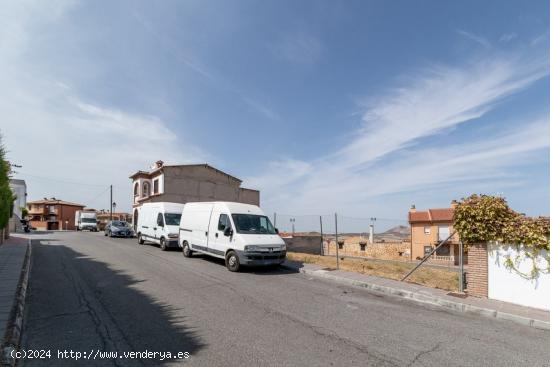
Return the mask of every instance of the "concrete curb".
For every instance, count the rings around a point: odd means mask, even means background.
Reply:
[[[550,322],[517,315],[503,312],[497,310],[475,306],[468,304],[441,298],[412,291],[351,279],[333,275],[328,270],[310,270],[296,267],[286,264],[281,265],[289,270],[297,270],[302,273],[319,278],[328,279],[343,284],[365,288],[372,293],[388,295],[406,299],[421,304],[426,304],[461,313],[469,313],[487,317],[509,321],[526,326],[539,329],[550,330]]]
[[[14,366],[17,364],[17,360],[12,357],[11,353],[19,348],[21,339],[23,324],[25,301],[28,286],[31,263],[31,256],[32,252],[31,239],[29,239],[28,242],[26,254],[21,272],[17,291],[12,308],[7,328],[2,342],[1,351],[2,353],[0,362],[1,366]]]

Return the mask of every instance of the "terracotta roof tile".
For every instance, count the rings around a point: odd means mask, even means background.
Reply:
[[[423,211],[409,212],[409,223],[428,222],[449,222],[453,220],[454,212],[454,208],[443,208],[439,209],[428,209],[427,211]]]
[[[454,209],[452,208],[446,208],[442,209],[429,209],[430,214],[432,222],[433,221],[452,221],[453,219],[454,213]]]

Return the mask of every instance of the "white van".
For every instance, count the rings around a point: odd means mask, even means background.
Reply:
[[[144,203],[140,208],[138,212],[138,218],[136,232],[139,244],[144,244],[146,241],[158,244],[163,251],[170,247],[178,247],[178,236],[180,219],[184,204],[165,202],[156,202],[154,203]]]
[[[179,244],[185,257],[192,257],[193,251],[224,259],[227,267],[231,271],[238,271],[241,265],[278,265],[284,262],[286,257],[286,245],[280,237],[268,218],[258,206],[231,202],[202,202],[198,203],[187,203],[183,209],[180,225]]]

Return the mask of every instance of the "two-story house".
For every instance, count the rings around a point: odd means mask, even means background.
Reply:
[[[49,199],[45,198],[43,200],[31,201],[27,203],[28,215],[32,227],[42,230],[75,230],[75,212],[78,210],[83,210],[85,206],[84,205],[68,202],[54,198]]]
[[[241,187],[242,180],[206,164],[172,165],[164,165],[163,161],[158,161],[152,166],[150,171],[139,171],[128,177],[132,180],[133,196],[133,220],[135,228],[139,215],[139,208],[143,203],[152,202],[168,202],[181,203],[205,201],[229,201],[260,205],[260,195],[259,191]]]
[[[430,209],[423,211],[416,210],[414,206],[409,210],[408,218],[411,229],[411,260],[420,259],[429,253],[442,241],[449,237],[453,232],[453,224],[454,208],[457,202],[453,201],[450,208]],[[437,260],[451,262],[457,264],[458,260],[459,245],[459,237],[455,233],[450,240],[436,251],[434,259]]]

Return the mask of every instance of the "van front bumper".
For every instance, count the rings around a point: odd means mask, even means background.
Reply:
[[[272,265],[281,264],[285,261],[286,257],[286,251],[260,252],[247,252],[238,250],[237,253],[239,257],[239,260],[242,265],[248,265],[252,266],[257,265]]]

